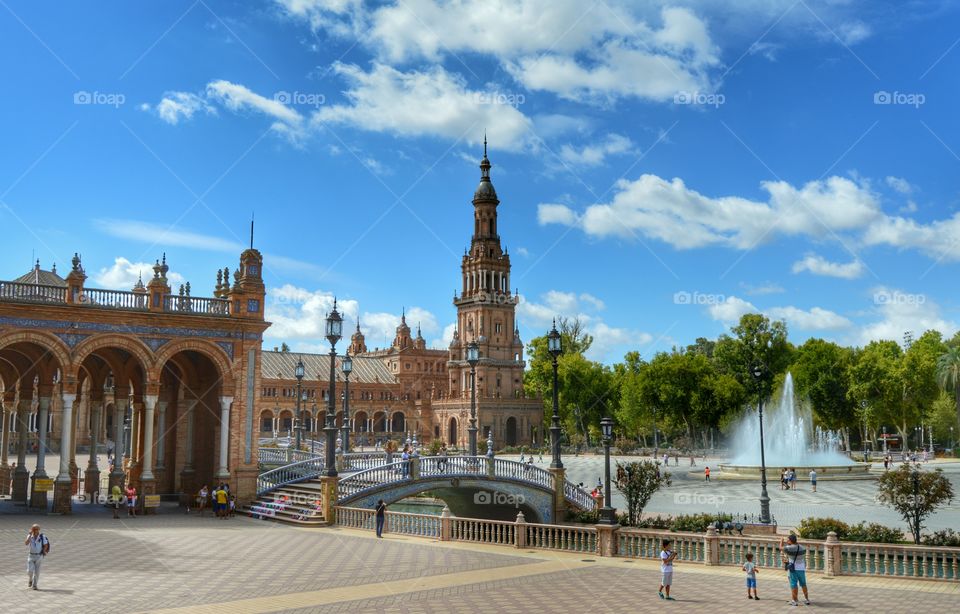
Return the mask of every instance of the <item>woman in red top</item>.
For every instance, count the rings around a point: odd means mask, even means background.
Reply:
[[[136,488],[132,485],[128,485],[126,489],[126,496],[127,502],[128,516],[136,516],[135,510],[137,495]]]

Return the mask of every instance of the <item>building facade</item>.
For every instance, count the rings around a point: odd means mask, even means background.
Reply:
[[[100,491],[101,475],[109,472],[109,484],[133,482],[143,494],[179,494],[190,498],[202,485],[222,480],[230,482],[242,501],[255,496],[260,441],[289,434],[302,422],[306,439],[315,439],[326,418],[330,356],[263,350],[265,288],[262,278],[263,257],[250,241],[231,277],[230,268],[218,269],[212,297],[193,297],[189,282],[176,291],[168,285],[166,256],[157,260],[147,284],[141,280],[129,291],[88,288],[80,257],[76,254],[66,278],[37,264],[23,277],[0,284],[0,493],[12,486],[13,500],[46,504],[45,480],[54,479],[54,510],[68,513],[72,494]],[[473,233],[461,263],[460,290],[455,293],[456,331],[448,349],[429,349],[418,327],[414,337],[404,312],[390,348],[368,350],[359,322],[348,343],[354,366],[348,382],[337,356],[337,427],[347,424],[356,446],[416,435],[424,444],[436,440],[465,449],[471,408],[471,369],[465,358],[467,343],[476,342],[481,350],[475,378],[477,424],[481,440],[491,436],[497,448],[541,442],[542,400],[525,396],[523,388],[523,346],[516,321],[517,294],[510,292],[510,257],[501,247],[497,224],[498,197],[492,183],[485,146],[480,183],[473,197]],[[112,452],[117,460],[109,467],[100,467],[95,450]],[[46,467],[46,451],[59,452],[60,467]],[[294,369],[301,358],[306,372],[298,392]],[[37,469],[31,474],[24,464],[28,454],[36,455]]]

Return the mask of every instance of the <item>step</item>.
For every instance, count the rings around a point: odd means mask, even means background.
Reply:
[[[273,516],[262,516],[256,505],[244,506],[240,512],[254,518],[304,526],[324,526],[327,524],[323,516],[319,515],[300,519],[295,517],[300,513],[288,510],[277,510]]]

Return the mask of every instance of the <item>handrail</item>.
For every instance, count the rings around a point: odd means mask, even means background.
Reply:
[[[229,316],[231,303],[229,299],[225,299],[204,297],[183,296],[170,294],[163,297],[163,305],[164,311],[170,312],[187,313],[218,316]]]
[[[66,303],[67,295],[67,288],[62,286],[55,286],[9,281],[0,281],[0,300],[37,303]]]
[[[261,464],[275,465],[277,464],[286,465],[292,463],[315,458],[323,458],[324,456],[322,449],[316,453],[288,448],[274,448],[262,447],[258,449],[258,459]]]
[[[85,306],[127,310],[135,310],[146,311],[149,307],[147,294],[143,292],[138,293],[134,292],[91,288],[83,288],[82,292],[79,297],[79,302]]]
[[[564,496],[567,501],[573,504],[582,510],[587,511],[593,510],[596,506],[596,502],[590,494],[578,486],[569,481],[565,481],[564,488]]]
[[[257,497],[281,486],[317,477],[325,471],[325,463],[323,458],[311,458],[286,465],[260,474],[257,480]]]

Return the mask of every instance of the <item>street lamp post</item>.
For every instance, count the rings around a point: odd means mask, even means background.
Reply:
[[[296,436],[296,449],[301,450],[303,423],[303,408],[301,404],[301,399],[302,381],[305,369],[301,358],[298,358],[295,368],[295,376],[297,381],[296,396],[296,410],[297,422],[295,426]]]
[[[861,405],[863,420],[863,427],[864,425],[862,440],[862,451],[864,462],[868,461],[867,460],[867,443],[868,433],[867,410],[867,401],[862,399]]]
[[[311,421],[311,456],[315,455],[315,448],[317,432],[317,408],[315,400],[312,404],[311,413],[312,416]]]
[[[477,432],[476,399],[476,371],[475,367],[479,360],[479,348],[476,342],[472,340],[467,347],[467,362],[470,364],[471,412],[468,429],[469,451],[469,455],[473,457],[477,456]]]
[[[882,425],[883,446],[883,451],[885,455],[887,452],[887,442],[886,427]]]
[[[955,453],[954,452],[955,447],[954,432],[954,427],[952,426],[950,427],[949,428],[950,432],[951,446],[951,454]]]
[[[548,344],[548,350],[552,357],[553,380],[552,387],[552,416],[550,429],[552,449],[552,459],[550,467],[556,469],[562,469],[563,465],[561,460],[560,437],[561,433],[558,397],[558,358],[562,351],[561,334],[556,330],[555,319],[551,331],[547,334]]]
[[[771,520],[769,506],[769,497],[767,491],[763,426],[763,397],[762,380],[764,373],[762,366],[756,365],[753,369],[753,376],[757,385],[758,401],[759,430],[760,434],[761,470],[760,523],[765,524],[770,524]]]
[[[603,524],[612,525],[617,523],[615,510],[612,506],[611,499],[611,481],[610,458],[610,451],[613,428],[613,421],[608,417],[604,417],[600,423],[604,449],[605,461],[604,494],[604,505],[600,511],[599,523]]]
[[[658,439],[658,435],[656,423],[656,407],[653,407],[653,425],[654,447],[655,447],[654,454],[654,459],[656,459],[658,455],[658,450],[659,444]]]
[[[343,411],[342,438],[343,442],[342,444],[344,453],[350,452],[350,424],[349,401],[349,380],[352,369],[352,360],[348,349],[341,363],[341,368],[345,376]]]
[[[326,338],[331,346],[329,357],[329,380],[328,403],[325,428],[326,440],[325,460],[328,477],[337,477],[336,460],[336,450],[337,428],[335,422],[335,377],[336,355],[335,345],[342,336],[342,318],[337,310],[335,298],[333,308],[326,318]]]

